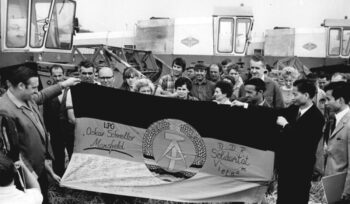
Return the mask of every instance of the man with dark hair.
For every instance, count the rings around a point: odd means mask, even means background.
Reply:
[[[229,65],[230,63],[231,65],[232,60],[228,58],[224,59],[221,63],[221,64],[223,72],[224,75],[229,74],[227,72],[227,68]]]
[[[318,77],[317,81],[318,85],[319,88],[323,90],[324,90],[326,85],[328,85],[329,81],[328,77],[325,73],[321,73]]]
[[[196,63],[194,62],[192,62],[186,69],[186,70],[184,74],[184,75],[192,81],[196,78],[195,77],[194,67]]]
[[[197,63],[199,64],[196,64],[194,70],[195,68],[196,77],[194,81],[193,79],[193,86],[191,92],[192,95],[202,101],[211,101],[212,99],[215,87],[215,84],[212,82],[206,79],[207,69],[207,67],[202,63]]]
[[[49,87],[38,92],[39,78],[34,70],[26,66],[19,66],[19,67],[12,69],[7,80],[9,88],[5,94],[0,99],[0,110],[5,112],[8,116],[16,122],[19,138],[19,146],[21,157],[27,167],[35,172],[38,178],[45,200],[47,191],[47,172],[51,175],[54,180],[58,181],[61,179],[53,171],[50,165],[51,159],[53,158],[51,148],[49,136],[47,132],[38,108],[38,104],[43,104],[46,100],[51,98],[60,94],[62,90],[70,86],[77,84],[81,80],[74,78],[70,78],[55,85]]]
[[[87,60],[84,60],[79,63],[79,74],[82,81],[83,82],[98,84],[100,84],[100,83],[94,80],[95,76],[95,67],[93,63],[91,61]]]
[[[53,79],[53,84],[58,84],[56,83],[60,82],[64,80],[64,70],[62,66],[60,65],[53,65],[50,69],[50,73],[52,81]]]
[[[259,55],[254,55],[251,57],[250,64],[250,73],[253,79],[254,78],[258,78],[262,79],[265,83],[266,91],[265,89],[264,96],[266,101],[270,106],[274,108],[279,109],[284,107],[284,103],[283,99],[282,94],[277,83],[265,75],[266,67],[265,62],[263,57]],[[239,93],[239,97],[244,97],[245,95],[245,91],[244,86],[241,86]]]
[[[209,67],[209,80],[215,83],[221,80],[222,70],[222,69],[221,65],[217,64],[211,64]]]
[[[41,204],[43,200],[43,197],[40,192],[40,186],[34,175],[29,170],[22,162],[15,162],[23,171],[24,182],[26,185],[26,189],[23,191],[18,190],[14,184],[14,180],[17,176],[17,170],[13,161],[0,152],[0,203],[7,204],[15,204],[19,203],[34,204]]]
[[[305,79],[294,81],[293,88],[293,100],[294,104],[285,109],[281,109],[277,111],[279,116],[276,121],[279,126],[281,126],[281,133],[280,138],[277,139],[275,146],[276,160],[275,164],[278,176],[278,181],[277,204],[294,203],[303,204],[307,204],[309,200],[309,193],[311,185],[311,180],[313,173],[316,159],[315,155],[318,144],[322,136],[324,121],[323,115],[315,105],[312,100],[316,93],[316,87],[314,82]],[[234,106],[242,106],[247,108],[249,104],[235,101],[233,103]],[[297,160],[297,163],[293,162]]]
[[[231,83],[226,81],[219,81],[215,84],[214,101],[215,102],[219,104],[222,104],[231,105],[231,103],[230,99],[232,95],[233,91],[233,87]]]
[[[58,176],[62,177],[65,169],[65,159],[66,157],[65,152],[66,148],[70,158],[72,154],[73,150],[74,142],[74,126],[68,122],[68,118],[66,106],[67,96],[69,88],[63,90],[59,96],[51,98],[50,100],[45,101],[44,106],[44,117],[45,125],[51,137],[51,144],[54,156],[53,165],[53,170]],[[51,70],[51,78],[53,79],[54,85],[63,81],[64,79],[64,72],[62,66],[58,65],[53,65],[50,70]]]
[[[244,85],[245,93],[246,93],[245,97],[245,101],[255,106],[259,106],[270,107],[270,106],[266,101],[264,98],[263,94],[266,88],[265,87],[265,82],[258,78],[253,78],[248,80],[247,80]]]
[[[180,77],[181,77],[186,68],[186,63],[184,59],[180,58],[173,59],[171,73],[160,78],[157,89],[156,91],[157,95],[163,95],[167,96],[174,97],[175,88],[174,85],[175,81]]]
[[[315,105],[312,100],[316,93],[316,87],[314,82],[303,79],[294,82],[293,87],[294,105],[292,105],[286,109],[281,110],[281,116],[278,117],[277,124],[281,126],[282,130],[282,135],[276,146],[276,163],[278,178],[278,185],[277,204],[293,203],[304,204],[308,204],[309,198],[310,185],[316,159],[315,155],[318,144],[322,136],[322,132],[324,123],[324,119],[322,114]],[[297,166],[293,161],[297,160]]]
[[[332,82],[327,86],[325,87],[326,95],[326,107],[331,113],[335,114],[335,123],[331,127],[329,131],[325,132],[326,141],[325,142],[326,163],[325,170],[325,174],[326,176],[340,173],[347,172],[344,189],[342,193],[342,203],[350,203],[350,156],[349,158],[350,151],[350,110],[348,105],[350,100],[350,93],[349,84],[339,81],[341,82]]]

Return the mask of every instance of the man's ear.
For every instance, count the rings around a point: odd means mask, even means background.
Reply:
[[[309,93],[306,92],[304,93],[305,97],[310,98],[312,101],[312,99],[309,94]]]
[[[24,90],[26,87],[26,86],[23,82],[19,82],[17,86],[20,90]]]

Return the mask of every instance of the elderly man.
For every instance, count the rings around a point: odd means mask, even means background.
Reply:
[[[253,55],[250,61],[250,73],[253,79],[254,78],[258,78],[262,79],[265,83],[266,87],[264,94],[265,99],[270,106],[274,108],[279,109],[284,107],[284,103],[283,99],[282,94],[277,83],[265,75],[266,67],[265,62],[263,57],[259,55]],[[243,85],[240,89],[239,97],[245,97],[245,92],[244,87]]]
[[[215,64],[211,64],[209,67],[209,80],[215,83],[219,81],[220,81],[222,73],[222,69],[221,65]]]
[[[98,72],[98,78],[102,86],[111,87],[116,88],[114,84],[115,79],[114,77],[114,73],[113,69],[112,69],[108,67],[101,67]]]
[[[20,66],[9,71],[7,80],[9,88],[5,94],[0,99],[0,110],[3,111],[16,122],[17,129],[19,137],[19,145],[20,153],[25,164],[28,168],[34,171],[38,178],[44,197],[44,201],[47,202],[47,172],[55,180],[58,182],[61,178],[55,174],[50,165],[51,159],[53,158],[51,148],[49,135],[46,129],[41,115],[38,108],[38,104],[43,104],[46,100],[59,95],[63,89],[76,84],[81,80],[74,78],[70,78],[40,91],[38,91],[39,82],[39,78],[36,72],[32,69],[26,66]]]

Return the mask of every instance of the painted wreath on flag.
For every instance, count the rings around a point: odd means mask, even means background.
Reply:
[[[196,175],[206,162],[206,147],[204,142],[197,131],[190,125],[182,121],[173,119],[165,119],[153,123],[146,131],[143,137],[142,148],[143,155],[147,168],[157,177],[165,181],[170,182],[180,181],[186,179],[188,179]]]

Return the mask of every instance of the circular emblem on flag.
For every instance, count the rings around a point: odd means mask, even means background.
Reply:
[[[206,160],[206,148],[203,140],[195,129],[190,125],[182,121],[173,119],[165,119],[153,123],[146,131],[143,137],[142,148],[143,155],[147,168],[157,177],[165,181],[170,182],[179,181],[193,177],[203,166]]]

